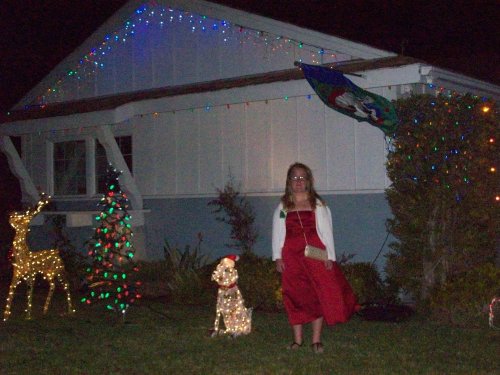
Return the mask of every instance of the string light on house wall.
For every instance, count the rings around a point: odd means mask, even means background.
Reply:
[[[294,60],[301,61],[305,59],[317,64],[327,61],[337,61],[337,51],[326,49],[320,46],[311,45],[298,40],[266,32],[249,27],[231,23],[225,20],[218,20],[202,15],[177,9],[163,7],[151,2],[140,6],[135,12],[132,18],[124,22],[123,27],[110,34],[106,35],[101,43],[82,56],[76,64],[63,75],[59,77],[51,87],[47,88],[44,94],[37,97],[29,107],[35,105],[39,107],[51,101],[51,99],[61,91],[61,86],[66,79],[77,79],[81,84],[98,71],[107,67],[105,57],[113,51],[118,45],[126,43],[138,33],[142,27],[156,27],[167,30],[172,27],[183,25],[187,26],[190,33],[208,33],[221,38],[223,42],[235,41],[239,44],[265,47],[266,54],[284,53],[293,54]]]
[[[261,100],[243,101],[236,101],[227,103],[215,104],[208,103],[204,105],[189,107],[181,107],[174,109],[170,109],[159,111],[144,112],[136,115],[122,122],[120,124],[132,127],[136,126],[132,120],[135,117],[142,117],[151,116],[156,120],[161,120],[160,114],[174,114],[186,111],[193,112],[197,110],[202,110],[205,112],[210,112],[219,108],[225,107],[227,110],[231,110],[242,104],[246,107],[250,107],[255,104],[263,102],[267,105],[271,102],[283,101],[288,102],[292,98],[297,99],[304,98],[308,100],[319,99],[316,93],[301,95],[293,95],[291,94],[276,98],[269,98]],[[61,134],[92,134],[99,127],[95,125],[84,125],[77,128],[63,128],[44,130],[38,130],[36,134],[39,136],[49,133],[50,135],[55,137]],[[424,87],[432,90],[431,94],[438,95],[446,95],[450,97],[464,94],[453,90],[431,84],[420,84],[413,84],[412,92],[420,92],[419,87]],[[115,126],[114,122],[109,124],[102,124],[99,126]],[[395,89],[398,85],[394,85],[387,88],[390,90]],[[18,135],[24,135],[33,134],[30,132],[25,133],[18,133]],[[482,96],[481,100],[485,103],[488,99]],[[495,138],[491,137],[488,142],[493,143]],[[413,119],[418,123],[418,119]],[[372,90],[377,88],[371,87]],[[483,108],[482,112],[486,113]],[[392,146],[388,145],[389,149]]]

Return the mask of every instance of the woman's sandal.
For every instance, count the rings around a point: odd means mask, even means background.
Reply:
[[[300,344],[296,342],[294,342],[288,346],[287,349],[292,350],[296,350],[300,348],[304,344],[300,343]]]
[[[322,343],[320,342],[316,342],[311,345],[313,352],[317,354],[320,354],[324,352],[324,347]]]

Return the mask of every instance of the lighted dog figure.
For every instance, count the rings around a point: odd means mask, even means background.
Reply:
[[[244,304],[244,300],[237,285],[238,274],[234,263],[240,258],[235,255],[228,255],[221,260],[212,274],[212,280],[218,283],[219,287],[218,292],[216,310],[216,317],[212,337],[226,334],[235,337],[240,335],[249,334],[251,330],[252,308],[246,308]],[[224,322],[225,330],[219,330],[219,324],[221,315]]]
[[[35,207],[31,208],[24,212],[14,212],[9,217],[9,223],[15,230],[15,235],[12,248],[13,256],[13,275],[8,294],[6,306],[4,313],[4,322],[9,318],[11,311],[11,306],[15,291],[17,287],[23,280],[27,282],[28,286],[27,297],[27,319],[31,319],[32,298],[34,283],[36,276],[40,273],[49,283],[50,287],[49,292],[44,305],[43,312],[47,312],[55,287],[55,279],[59,280],[65,290],[68,307],[68,313],[73,313],[74,311],[72,307],[68,281],[67,281],[63,262],[57,249],[51,249],[31,252],[26,241],[29,230],[29,224],[33,217],[39,213],[44,206],[48,203],[48,199],[44,195]]]

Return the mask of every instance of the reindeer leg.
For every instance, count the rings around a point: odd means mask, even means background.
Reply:
[[[72,307],[71,297],[69,288],[69,284],[64,275],[60,274],[58,274],[57,277],[58,279],[61,283],[66,293],[67,304],[68,306],[68,314],[71,314],[75,312],[75,311]]]
[[[11,306],[17,285],[19,284],[19,280],[14,276],[10,285],[4,313],[4,321],[7,321],[11,313]]]
[[[30,276],[27,280],[28,287],[27,290],[27,304],[26,315],[26,319],[29,320],[31,319],[32,302],[32,298],[34,286],[34,279],[31,277]]]
[[[47,313],[50,303],[55,287],[54,277],[53,279],[53,277],[48,280],[50,285],[49,290],[44,307],[43,312],[45,314]]]

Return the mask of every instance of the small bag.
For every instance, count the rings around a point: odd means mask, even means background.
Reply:
[[[309,258],[321,261],[327,261],[328,259],[326,250],[315,247],[307,244],[305,248],[304,255]]]
[[[327,261],[328,259],[327,253],[326,250],[318,248],[308,244],[308,243],[304,230],[299,213],[296,211],[303,233],[306,244],[304,252],[305,257],[312,259],[314,259],[320,261]]]

